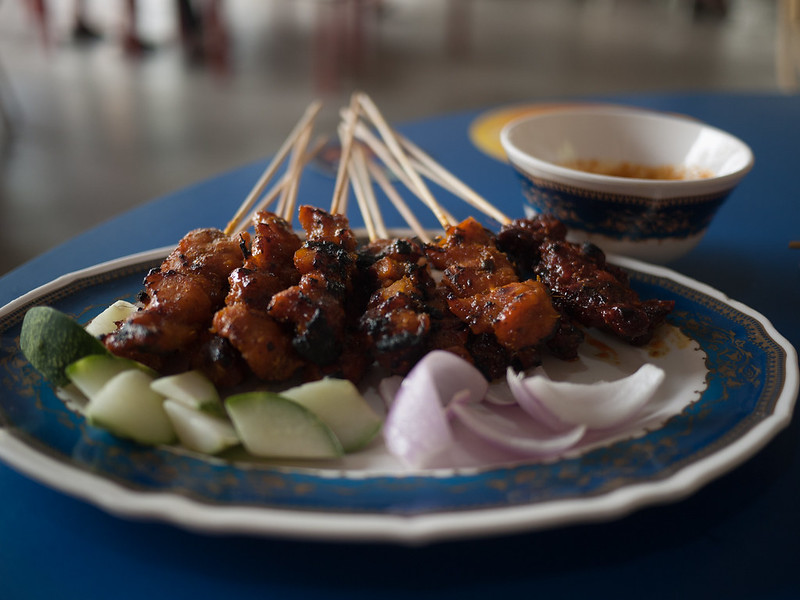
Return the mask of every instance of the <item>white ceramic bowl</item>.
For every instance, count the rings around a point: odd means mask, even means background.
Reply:
[[[520,175],[528,208],[535,212],[552,214],[566,223],[573,241],[591,241],[609,253],[621,254],[657,263],[663,263],[685,254],[700,241],[720,205],[753,166],[753,153],[745,143],[728,133],[689,118],[639,109],[613,106],[593,106],[567,109],[521,118],[507,125],[501,132],[501,142],[510,162]],[[637,178],[594,173],[564,166],[579,160],[615,165],[626,164],[656,168],[671,167],[688,173],[703,173],[703,178],[663,179]]]

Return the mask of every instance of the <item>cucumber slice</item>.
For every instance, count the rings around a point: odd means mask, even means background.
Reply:
[[[219,395],[215,386],[203,373],[194,370],[178,374],[157,378],[151,384],[152,389],[166,398],[175,400],[193,409],[206,411],[220,416],[225,414]]]
[[[20,348],[31,365],[39,371],[47,381],[56,386],[68,385],[69,380],[65,373],[65,368],[77,360],[91,354],[110,354],[104,345],[68,315],[50,307],[41,306],[29,309],[24,318],[20,337]]]
[[[111,355],[93,354],[82,358],[71,364],[65,368],[65,373],[69,380],[88,398],[95,396],[112,377],[124,371],[134,369],[140,369],[151,376],[155,376],[155,371],[142,364],[132,360]]]
[[[324,379],[307,383],[284,391],[279,394],[302,405],[314,413],[331,428],[340,441],[345,452],[351,452],[362,448],[374,438],[382,426],[382,420],[366,401],[352,382],[343,379],[325,378]]]
[[[225,405],[240,439],[248,452],[256,456],[282,458],[338,458],[344,453],[341,444],[331,429],[311,411],[293,401],[270,392],[250,392],[231,396],[225,400]]]
[[[117,322],[126,320],[131,314],[137,310],[137,306],[127,301],[119,300],[113,303],[107,308],[95,317],[85,328],[87,332],[96,337],[99,337],[117,330]]]
[[[177,400],[167,399],[164,403],[164,407],[182,445],[189,449],[206,454],[216,454],[228,448],[239,444],[239,439],[231,422],[225,419],[213,416],[208,413],[192,408]]]
[[[131,439],[145,445],[154,445],[174,442],[176,435],[173,426],[163,406],[164,398],[149,387],[153,379],[150,375],[138,369],[128,369],[114,376],[91,398],[86,410],[86,416],[90,423],[108,430],[118,436]]]

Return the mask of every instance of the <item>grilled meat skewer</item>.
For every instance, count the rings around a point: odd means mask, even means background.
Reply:
[[[167,373],[194,368],[203,368],[215,382],[227,382],[238,378],[239,369],[234,353],[208,331],[214,313],[223,303],[227,290],[227,278],[230,272],[242,264],[242,254],[237,242],[216,229],[197,229],[185,235],[174,250],[159,267],[150,271],[144,281],[144,288],[138,297],[144,306],[119,325],[118,329],[105,337],[103,341],[113,354],[139,361],[163,373]],[[225,366],[224,373],[211,365],[211,356]]]
[[[300,276],[299,282],[274,295],[268,306],[268,314],[292,332],[292,348],[310,364],[316,366],[307,377],[313,378],[332,373],[341,373],[349,379],[360,379],[367,364],[362,345],[352,338],[356,331],[348,325],[353,321],[353,286],[357,271],[358,257],[356,252],[357,242],[346,217],[309,206],[301,206],[297,215],[306,234],[306,240],[294,254],[293,263]]]
[[[449,290],[448,306],[453,313],[467,323],[474,334],[494,334],[501,346],[513,353],[529,347],[536,347],[552,334],[560,318],[551,303],[548,291],[541,282],[534,280],[520,281],[513,265],[506,255],[497,248],[493,235],[475,220],[469,218],[458,225],[448,228],[445,237],[435,244],[428,246],[427,254],[433,265],[443,271],[443,281]]]
[[[401,238],[392,240],[377,240],[362,248],[361,256],[372,262],[367,269],[370,277],[372,293],[365,310],[359,320],[360,329],[365,333],[370,345],[370,350],[379,364],[393,374],[406,374],[428,349],[428,337],[431,330],[432,321],[427,302],[436,284],[432,277],[422,247],[413,240]]]
[[[553,302],[562,312],[581,325],[601,329],[633,345],[643,345],[650,341],[654,331],[674,308],[674,301],[643,300],[631,289],[626,273],[621,269],[606,262],[605,254],[594,244],[579,245],[566,241],[566,227],[553,217],[540,216],[533,219],[520,219],[505,225],[498,236],[499,244],[525,268],[541,278],[553,294]]]
[[[246,257],[243,266],[232,271],[229,277],[229,290],[224,307],[213,316],[213,330],[237,349],[253,373],[262,380],[275,382],[289,380],[305,363],[293,349],[290,335],[268,313],[268,306],[274,295],[297,283],[300,277],[292,265],[292,256],[300,248],[301,242],[288,222],[274,214],[260,211],[253,218],[254,234],[251,241],[247,235],[241,239],[241,247]]]

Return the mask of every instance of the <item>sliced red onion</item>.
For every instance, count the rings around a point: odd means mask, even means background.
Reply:
[[[544,372],[539,368],[533,376],[526,378],[524,373],[517,373],[510,366],[507,370],[507,382],[510,390],[516,399],[520,407],[528,413],[534,420],[545,425],[551,430],[555,432],[562,432],[570,429],[570,425],[560,420],[542,404],[538,398],[530,391],[526,385],[526,381]]]
[[[503,406],[516,405],[518,403],[508,384],[504,380],[500,379],[491,383],[484,399],[487,402],[494,405]]]
[[[441,350],[437,350],[429,353],[420,361],[403,381],[403,387],[409,382],[409,378],[413,378],[418,370],[429,372],[442,406],[446,407],[457,394],[467,392],[469,393],[461,396],[462,401],[480,402],[486,394],[489,384],[481,372],[473,365],[453,353]]]
[[[519,392],[518,401],[531,414],[536,417],[523,403],[533,406],[535,411],[545,415],[548,413],[559,422],[575,425],[584,425],[593,429],[602,429],[614,426],[633,417],[651,398],[665,377],[664,371],[657,366],[647,363],[629,376],[613,381],[600,381],[588,384],[583,384],[561,381],[553,381],[542,372],[524,379],[520,379],[509,377],[509,386],[514,379],[514,394]]]
[[[587,429],[584,425],[575,426],[559,433],[553,434],[515,407],[493,407],[485,403],[476,403],[466,402],[456,399],[451,404],[448,409],[460,422],[478,436],[498,447],[516,454],[526,456],[545,456],[561,453],[576,445],[583,437]]]
[[[664,379],[665,374],[660,368],[647,364],[631,375],[618,380],[583,384],[553,381],[540,369],[530,377],[507,370],[508,391],[519,406],[514,406],[509,395],[497,386],[491,388],[479,370],[453,353],[434,351],[422,359],[401,383],[399,378],[386,378],[378,387],[389,408],[383,431],[388,451],[411,467],[420,468],[447,463],[452,454],[459,452],[459,443],[448,419],[458,419],[460,436],[467,433],[501,451],[526,456],[547,456],[561,453],[582,442],[590,429],[609,429],[633,418],[649,400]]]
[[[469,402],[478,402],[484,397],[489,383],[474,366],[453,354],[445,351],[434,351],[425,356],[404,379],[392,403],[383,428],[384,436],[388,451],[413,467],[423,467],[431,463],[436,456],[447,450],[453,442],[453,436],[445,409],[456,395]]]

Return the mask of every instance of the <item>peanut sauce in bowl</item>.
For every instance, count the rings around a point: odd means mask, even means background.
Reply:
[[[596,159],[575,159],[560,164],[567,168],[607,176],[640,179],[667,180],[688,180],[709,178],[715,176],[711,170],[693,166],[657,165],[647,165],[634,163],[626,161],[607,161]]]

